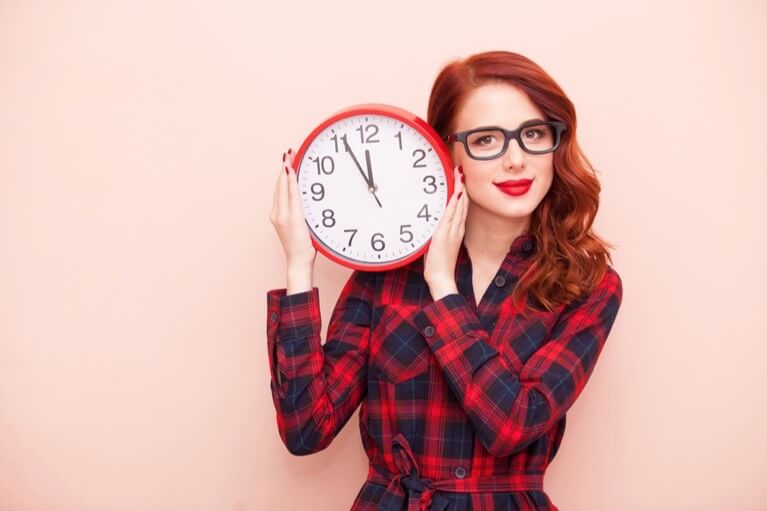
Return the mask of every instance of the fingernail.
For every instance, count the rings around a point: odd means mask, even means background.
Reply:
[[[292,148],[289,148],[288,153],[288,154],[292,154]]]
[[[463,165],[459,165],[458,168],[459,171],[462,175],[464,172],[462,166]]]
[[[462,191],[458,194],[457,198],[460,199],[463,193],[463,191]]]
[[[461,178],[461,182],[464,183],[465,181],[465,177],[462,173]]]
[[[287,166],[285,166],[285,171],[288,176],[289,174],[289,170]]]
[[[284,162],[286,157],[286,153],[283,153],[282,157],[282,161]]]

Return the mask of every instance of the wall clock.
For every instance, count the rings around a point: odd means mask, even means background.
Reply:
[[[317,250],[333,261],[344,266],[365,271],[383,271],[403,266],[416,259],[425,252],[453,191],[453,166],[449,152],[443,141],[428,123],[408,111],[391,105],[365,104],[350,107],[335,113],[314,129],[299,148],[294,161],[305,216],[313,243]]]

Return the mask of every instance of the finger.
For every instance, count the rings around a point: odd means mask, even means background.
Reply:
[[[271,213],[271,217],[276,217],[278,210],[279,191],[279,187],[280,181],[285,172],[284,171],[284,166],[281,166],[275,183],[273,195],[273,203]],[[283,152],[283,161],[286,155]]]
[[[283,219],[287,218],[290,210],[288,182],[289,176],[285,172],[286,166],[283,165],[279,182],[278,201],[278,218]]]
[[[454,217],[458,201],[458,196],[463,190],[463,188],[460,176],[457,165],[454,169],[454,182],[455,184],[453,194],[447,206],[444,216],[448,223],[452,222]]]
[[[295,170],[292,165],[292,157],[290,157],[289,162],[287,166],[289,170],[288,177],[287,181],[288,181],[289,202],[290,204],[291,212],[295,212],[301,206],[298,194],[297,176],[296,175]]]
[[[457,237],[459,232],[462,227],[466,205],[465,193],[464,192],[457,201],[456,211],[454,215],[453,220],[450,226],[450,234],[451,238]]]

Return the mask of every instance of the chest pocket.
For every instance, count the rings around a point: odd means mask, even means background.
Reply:
[[[520,374],[523,367],[530,357],[550,340],[550,318],[536,317],[525,319],[518,315],[499,326],[498,338],[499,344],[498,348],[502,355],[517,374]]]
[[[423,373],[428,370],[431,353],[426,342],[417,326],[410,320],[416,311],[400,306],[390,306],[383,306],[371,345],[369,368],[371,375],[394,384],[401,383]]]

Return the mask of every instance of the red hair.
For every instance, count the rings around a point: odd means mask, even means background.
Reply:
[[[433,85],[429,101],[427,121],[443,138],[453,132],[455,118],[465,99],[472,90],[487,83],[506,83],[522,90],[549,120],[563,121],[567,126],[559,146],[553,154],[554,176],[550,190],[532,213],[529,230],[536,240],[532,263],[521,278],[511,297],[516,304],[524,303],[531,294],[547,311],[568,303],[591,291],[597,286],[607,270],[608,261],[613,263],[607,247],[613,248],[592,231],[592,225],[598,209],[600,186],[595,170],[581,150],[576,139],[577,120],[574,106],[557,83],[539,66],[528,58],[516,53],[505,51],[491,51],[473,55],[465,59],[451,62],[440,71]]]

